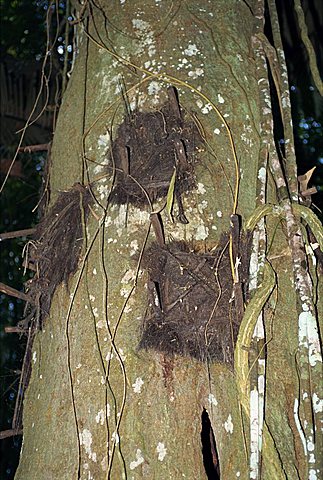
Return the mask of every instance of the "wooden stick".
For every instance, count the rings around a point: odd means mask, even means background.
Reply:
[[[33,303],[33,300],[29,296],[24,293],[17,290],[5,284],[0,282],[0,292],[2,292],[10,296],[11,296],[22,299],[23,300],[30,303]]]
[[[8,430],[0,431],[0,440],[6,438],[18,435],[22,435],[23,434],[23,430],[21,429],[12,429]]]
[[[35,231],[37,229],[33,228],[28,229],[20,230],[9,232],[1,233],[0,236],[0,241],[2,241],[8,239],[32,235]]]
[[[46,151],[49,149],[49,145],[48,143],[46,144],[39,144],[22,147],[20,147],[18,151],[21,152],[26,153],[30,153],[38,151]]]
[[[5,333],[23,333],[24,331],[24,329],[20,327],[14,326],[6,326],[4,329]]]

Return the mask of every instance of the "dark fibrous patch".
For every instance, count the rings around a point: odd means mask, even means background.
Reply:
[[[148,287],[149,303],[144,320],[139,348],[150,349],[169,354],[176,354],[193,357],[201,361],[211,361],[225,363],[232,365],[234,348],[243,313],[241,303],[247,294],[246,281],[250,252],[250,236],[241,236],[240,241],[241,255],[238,268],[240,283],[233,283],[229,251],[229,235],[223,234],[217,246],[207,253],[198,253],[190,250],[185,242],[172,242],[166,248],[153,243],[143,256],[143,267],[147,270],[149,279]]]
[[[112,145],[112,162],[116,170],[115,184],[110,201],[120,204],[132,203],[137,206],[148,205],[147,195],[151,202],[158,197],[166,197],[171,179],[176,167],[176,177],[175,190],[177,201],[181,201],[178,195],[194,187],[194,164],[196,160],[196,151],[201,142],[201,137],[194,123],[183,119],[183,114],[178,102],[176,90],[172,86],[168,90],[168,100],[159,111],[146,113],[136,110],[128,114],[124,121],[118,128],[116,137]]]
[[[35,273],[34,277],[26,283],[26,290],[33,303],[26,306],[27,317],[20,323],[25,327],[32,322],[35,329],[41,328],[45,317],[48,315],[53,294],[58,285],[63,283],[67,285],[69,277],[76,271],[83,244],[84,222],[88,215],[91,198],[90,190],[78,183],[68,191],[60,193],[55,203],[49,212],[37,226],[33,241],[29,242],[28,255],[28,264],[33,266]]]

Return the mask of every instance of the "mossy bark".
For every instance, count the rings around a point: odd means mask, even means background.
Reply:
[[[119,85],[124,83],[130,105],[145,111],[157,111],[166,100],[166,90],[169,83],[176,86],[183,112],[196,122],[203,133],[204,146],[198,150],[195,171],[197,185],[194,191],[182,196],[188,224],[172,223],[165,210],[161,213],[166,239],[186,240],[193,248],[207,250],[215,245],[223,231],[228,231],[233,210],[238,170],[240,180],[237,211],[245,221],[255,209],[260,145],[260,104],[258,96],[257,76],[251,41],[254,30],[254,18],[247,3],[233,0],[173,2],[163,1],[118,2],[100,1],[101,8],[92,5],[91,17],[84,22],[86,33],[80,27],[79,52],[60,112],[52,149],[51,187],[54,198],[58,191],[68,189],[77,181],[89,185],[97,199],[84,229],[84,250],[79,270],[67,287],[61,285],[54,295],[50,315],[34,341],[33,372],[24,403],[24,440],[16,480],[89,478],[98,479],[207,479],[203,463],[201,437],[201,417],[204,407],[208,412],[214,432],[222,479],[248,478],[248,419],[241,411],[234,373],[228,365],[203,363],[194,359],[138,349],[147,302],[147,275],[140,267],[141,252],[154,238],[148,209],[108,204],[113,181],[110,158],[110,140],[126,113]],[[268,227],[272,263],[277,275],[276,297],[272,296],[266,315],[267,348],[268,356],[266,419],[279,454],[284,479],[304,478],[304,457],[293,415],[293,403],[298,394],[298,380],[294,354],[297,344],[296,303],[287,241],[274,220]],[[272,479],[271,458],[264,451],[262,479]],[[235,143],[236,159],[224,121],[212,107],[212,101],[228,124]],[[275,191],[269,186],[273,201]]]

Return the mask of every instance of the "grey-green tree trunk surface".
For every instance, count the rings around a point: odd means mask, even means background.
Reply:
[[[23,444],[16,480],[67,479],[215,479],[219,470],[221,479],[322,479],[320,422],[322,418],[321,363],[318,320],[318,285],[314,252],[307,240],[305,226],[309,224],[319,244],[323,239],[316,218],[306,206],[298,204],[296,169],[289,109],[288,84],[283,52],[277,42],[275,51],[263,34],[263,6],[261,1],[216,0],[158,1],[103,0],[88,3],[77,26],[79,51],[61,107],[52,146],[50,173],[52,201],[79,181],[95,196],[87,216],[83,215],[83,248],[77,272],[70,278],[67,287],[61,283],[54,293],[49,314],[34,341],[32,356],[32,376],[24,399]],[[198,303],[187,321],[187,296],[194,284],[171,287],[171,273],[160,272],[164,290],[159,292],[146,264],[157,261],[180,240],[186,253],[202,260],[194,270],[197,275],[208,255],[223,249],[217,261],[228,258],[229,274],[213,265],[215,288],[211,288],[214,308],[209,318],[201,318],[204,305]],[[117,128],[124,122],[138,130],[142,166],[154,158],[164,159],[162,151],[167,146],[173,152],[174,166],[165,181],[164,193],[146,202],[119,201],[112,195],[121,173],[143,193],[144,183],[132,171],[133,139],[124,138],[115,149],[117,135],[126,137],[128,131]],[[237,228],[229,227],[240,215],[242,231],[253,231],[247,290],[244,295],[238,338],[225,334],[232,325],[231,305],[238,306],[240,257],[247,252],[237,250]],[[286,143],[284,160],[279,159],[273,140],[269,69],[279,96]],[[194,355],[186,345],[195,340],[194,325],[201,327],[207,353],[209,324],[225,352],[215,357]],[[164,336],[172,307],[180,315],[174,319],[179,337],[183,326],[192,335],[172,354],[172,337],[158,347],[158,328]],[[170,86],[176,87],[182,128],[170,133],[167,104],[178,105]],[[188,186],[177,195],[176,183],[186,160],[190,168]],[[146,147],[137,118],[150,119],[146,137],[155,141],[153,149]],[[144,341],[148,324],[157,330],[154,346]],[[212,427],[201,439],[202,420],[207,414]],[[277,19],[270,1],[273,37],[277,40]],[[165,283],[173,295],[179,290],[172,306],[165,299]],[[180,195],[188,224],[179,220]],[[197,144],[183,136],[184,123]],[[213,465],[209,473],[203,462],[203,453]],[[144,257],[151,244],[156,246],[149,259]],[[141,118],[139,112],[157,114]],[[157,311],[167,324],[159,323]]]

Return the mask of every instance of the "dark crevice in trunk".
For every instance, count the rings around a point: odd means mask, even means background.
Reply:
[[[220,471],[215,439],[211,423],[207,412],[204,407],[201,418],[202,427],[201,432],[202,453],[203,457],[203,461],[206,473],[208,480],[220,480]]]

